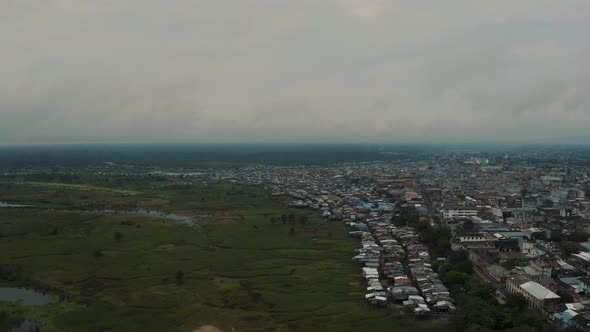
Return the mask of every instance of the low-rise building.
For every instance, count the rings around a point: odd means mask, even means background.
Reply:
[[[474,207],[451,207],[447,208],[443,208],[441,211],[442,214],[444,219],[462,218],[473,217],[477,216],[477,209]]]
[[[538,283],[533,281],[527,281],[520,277],[512,277],[507,279],[506,283],[506,287],[509,292],[523,296],[532,306],[539,309],[543,309],[547,304],[559,302],[560,296]]]

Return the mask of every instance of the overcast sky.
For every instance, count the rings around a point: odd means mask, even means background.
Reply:
[[[470,142],[509,143],[590,143],[590,0],[577,0],[168,0],[0,0],[0,144],[23,143],[75,143],[182,142],[186,143],[275,142],[317,142],[441,143]]]

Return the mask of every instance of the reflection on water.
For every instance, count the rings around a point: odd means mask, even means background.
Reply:
[[[21,325],[12,329],[11,332],[39,332],[43,331],[40,328],[40,324],[34,321],[30,320],[26,320],[21,323]]]
[[[11,204],[4,202],[0,202],[0,208],[11,208],[26,207],[30,207],[30,205]]]
[[[151,217],[156,217],[161,218],[180,223],[191,225],[193,224],[192,218],[187,216],[182,216],[174,214],[169,214],[163,211],[153,210],[139,209],[137,210],[128,210],[124,211],[112,210],[106,210],[94,211],[101,213],[121,213],[134,214],[142,216]]]
[[[54,301],[53,300],[52,296],[41,293],[34,290],[22,288],[11,287],[9,288],[0,288],[0,301],[13,302],[19,302],[24,305],[31,306],[40,306],[48,304]]]
[[[165,212],[148,210],[141,209],[135,212],[138,214],[144,216],[159,217],[167,219],[173,221],[181,222],[187,224],[192,224],[192,218],[190,217],[177,215],[175,214],[166,214]]]

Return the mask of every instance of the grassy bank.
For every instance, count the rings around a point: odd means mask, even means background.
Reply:
[[[413,318],[401,318],[395,310],[370,308],[363,302],[364,288],[358,276],[358,267],[351,262],[352,249],[358,246],[358,241],[347,237],[347,230],[344,225],[324,222],[316,213],[285,208],[284,199],[273,197],[262,189],[235,185],[185,186],[162,182],[157,188],[152,184],[143,188],[137,183],[133,190],[142,193],[132,196],[125,192],[95,189],[95,184],[81,188],[77,186],[44,186],[44,192],[27,189],[35,184],[14,184],[3,196],[20,196],[22,201],[61,205],[66,202],[77,209],[0,209],[0,259],[4,276],[13,276],[13,281],[3,281],[0,285],[29,285],[46,289],[65,300],[48,306],[29,308],[5,303],[1,306],[13,316],[22,316],[39,320],[51,331],[192,331],[203,324],[211,324],[225,330],[256,331],[355,331],[359,330],[392,331],[431,327],[431,322],[413,322]],[[84,211],[85,201],[97,203],[103,200],[113,201],[119,207],[142,207],[162,210],[195,217],[195,225],[180,225],[164,219],[127,214],[104,214]],[[82,189],[86,199],[78,199]],[[64,195],[53,196],[56,191]]]

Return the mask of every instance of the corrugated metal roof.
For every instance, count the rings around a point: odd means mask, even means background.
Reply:
[[[561,297],[548,289],[537,283],[532,281],[530,281],[520,285],[520,287],[537,299],[541,300],[552,299],[558,299]]]

